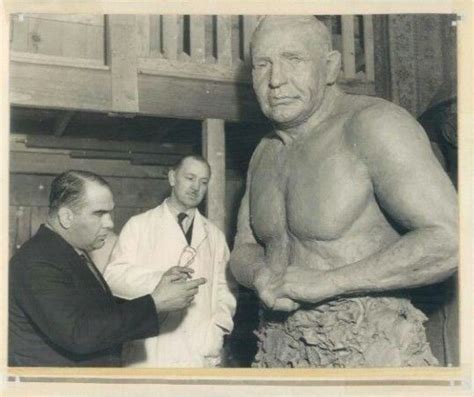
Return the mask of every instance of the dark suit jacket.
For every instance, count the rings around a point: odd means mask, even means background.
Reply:
[[[104,288],[73,247],[53,231],[42,225],[37,234],[24,244],[10,261],[9,276],[9,366],[120,366],[121,345],[124,341],[149,337],[158,334],[158,320],[154,304],[150,295],[118,304],[103,280]]]

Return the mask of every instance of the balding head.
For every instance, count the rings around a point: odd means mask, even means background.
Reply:
[[[315,17],[310,15],[297,15],[293,16],[265,16],[260,19],[251,40],[251,50],[262,35],[266,36],[277,30],[277,31],[286,30],[298,31],[302,34],[312,38],[311,42],[313,43],[316,48],[324,54],[332,50],[332,40],[331,35],[324,23],[323,23]]]

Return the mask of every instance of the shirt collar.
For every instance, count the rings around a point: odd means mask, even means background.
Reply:
[[[183,212],[184,213],[188,216],[189,221],[190,221],[194,218],[195,214],[196,208],[191,208],[185,211],[180,211],[173,207],[170,202],[169,198],[168,197],[165,201],[165,203],[173,216],[176,220],[179,213]]]

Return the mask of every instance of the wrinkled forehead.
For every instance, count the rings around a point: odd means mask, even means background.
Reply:
[[[277,47],[292,46],[298,46],[306,49],[312,52],[321,51],[325,52],[331,48],[330,35],[324,24],[312,16],[266,16],[259,23],[252,39],[252,53],[259,52],[263,52]]]

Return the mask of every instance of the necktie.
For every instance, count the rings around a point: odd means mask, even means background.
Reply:
[[[192,221],[190,226],[189,226],[187,231],[185,231],[183,222],[188,215],[184,213],[179,213],[177,217],[178,218],[178,222],[189,245],[191,244],[192,236],[193,223]]]
[[[181,228],[184,234],[185,232],[184,227],[183,223],[185,219],[187,216],[187,214],[182,212],[177,215],[178,223]]]

